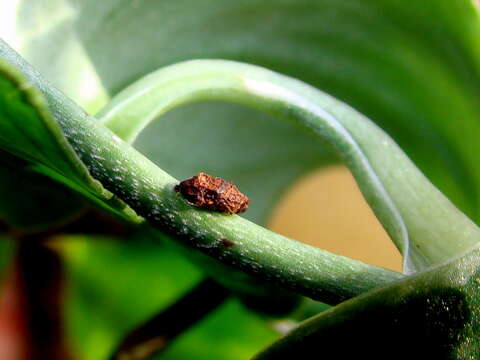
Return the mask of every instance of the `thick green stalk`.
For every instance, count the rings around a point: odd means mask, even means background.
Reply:
[[[108,189],[127,203],[140,215],[146,218],[150,223],[186,244],[212,256],[225,263],[267,280],[277,282],[312,298],[332,302],[355,296],[372,288],[380,286],[400,278],[400,274],[391,272],[299,243],[269,231],[236,215],[227,215],[201,210],[188,204],[173,188],[179,182],[164,172],[103,126],[89,118],[82,122],[64,124],[64,131],[79,155],[95,177]],[[224,239],[229,239],[229,246],[225,245]]]
[[[0,54],[25,75],[34,86],[21,91],[34,92],[39,88],[45,97],[53,118],[41,118],[45,122],[56,122],[61,126],[63,133],[93,177],[156,227],[170,234],[184,244],[202,251],[226,264],[312,298],[335,303],[402,278],[401,274],[393,272],[308,246],[271,232],[238,216],[221,214],[200,210],[190,205],[172,188],[179,182],[163,171],[104,126],[81,110],[70,100],[49,84],[21,58],[4,45]],[[95,188],[86,187],[94,195]]]
[[[369,120],[345,104],[304,83],[255,66],[222,60],[196,60],[170,66],[148,75],[120,93],[99,115],[103,123],[125,140],[131,141],[153,120],[167,111],[186,103],[205,100],[220,100],[241,103],[291,120],[333,146],[349,167],[356,179],[365,197],[396,245],[404,255],[406,271],[414,271],[444,262],[454,255],[463,252],[480,242],[479,228],[463,214],[428,181],[390,137]]]

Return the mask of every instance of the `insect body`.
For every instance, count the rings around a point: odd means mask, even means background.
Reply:
[[[202,172],[197,175],[189,179],[183,181],[175,187],[175,191],[179,192],[187,200],[193,205],[215,211],[232,214],[246,211],[249,203],[249,198],[240,192],[236,186],[218,177],[214,177]]]

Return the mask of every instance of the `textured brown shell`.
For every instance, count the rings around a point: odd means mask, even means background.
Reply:
[[[232,214],[246,211],[249,203],[249,198],[240,192],[236,186],[218,177],[214,177],[202,172],[197,175],[189,179],[183,181],[175,187],[175,191],[179,192],[187,200],[193,205],[215,211]]]

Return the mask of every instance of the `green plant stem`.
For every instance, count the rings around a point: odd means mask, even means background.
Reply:
[[[187,245],[195,248],[219,260],[265,280],[271,281],[310,297],[331,303],[335,303],[401,278],[401,274],[396,273],[305,245],[269,231],[236,215],[227,215],[201,210],[188,204],[174,189],[178,181],[168,175],[101,125],[87,118],[88,121],[65,125],[64,130],[74,147],[95,178],[134,209],[138,214],[146,218],[151,224]],[[223,239],[228,239],[233,245],[225,246]],[[75,135],[68,136],[70,129],[75,129]]]
[[[336,303],[400,279],[403,275],[303,244],[271,232],[236,215],[228,215],[201,210],[190,205],[172,188],[179,182],[159,168],[104,126],[76,106],[73,102],[43,79],[35,70],[16,54],[4,46],[2,50],[2,56],[25,75],[32,85],[43,93],[49,108],[75,152],[94,178],[158,229],[172,236],[182,243],[205,253],[225,264],[236,268],[261,279],[318,300],[330,303]],[[94,186],[83,190],[96,194]],[[225,246],[223,239],[228,239],[232,246]],[[26,91],[36,91],[32,87]]]

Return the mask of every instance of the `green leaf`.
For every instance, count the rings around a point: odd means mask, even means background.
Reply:
[[[88,116],[85,112],[48,83],[40,79],[39,75],[0,39],[0,71],[2,75],[0,79],[0,142],[2,149],[34,164],[32,169],[64,184],[83,195],[93,202],[135,222],[140,221],[137,215],[117,198],[103,188],[101,184],[90,175],[89,171],[75,152],[63,134],[60,125],[64,121],[69,117],[83,118]],[[27,71],[30,76],[27,81],[19,71]],[[44,90],[42,94],[37,88]]]
[[[84,203],[70,191],[48,178],[32,171],[25,161],[2,151],[0,155],[0,217],[10,225],[22,229],[37,230],[64,222],[77,215],[84,207]],[[47,164],[51,166],[68,167],[68,160],[61,156],[65,154],[64,149],[68,146],[62,138],[64,144],[50,140],[55,131],[49,128],[47,123],[43,121],[45,114],[40,105],[42,100],[31,91],[27,89],[30,85],[18,81],[16,77],[10,73],[11,69],[6,71],[0,82],[0,140],[3,144],[3,149],[35,162]],[[22,124],[29,129],[22,128]]]
[[[425,358],[457,360],[477,358],[480,351],[480,342],[478,337],[480,305],[480,250],[477,248],[453,261],[412,276],[382,289],[370,292],[345,302],[303,322],[300,326],[253,358],[259,360],[281,359],[286,358],[311,359],[313,353],[332,354],[339,358],[353,358],[384,359],[386,353],[390,359]]]
[[[88,172],[64,137],[58,124],[50,115],[50,111],[39,92],[33,88],[32,84],[23,78],[19,72],[5,62],[7,48],[1,43],[0,54],[3,58],[0,63],[2,75],[0,79],[0,114],[1,118],[0,127],[0,141],[4,150],[37,164],[42,164],[66,177],[74,179],[81,178],[83,184],[90,182],[98,187],[99,183],[90,178]]]

